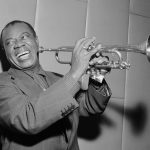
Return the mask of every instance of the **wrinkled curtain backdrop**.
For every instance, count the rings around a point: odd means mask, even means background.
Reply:
[[[25,0],[27,1],[21,0],[0,0],[0,30],[9,21],[15,19],[19,19],[27,21],[33,25],[38,34],[41,45],[47,48],[55,48],[66,45],[69,46],[73,45],[77,39],[87,36],[94,36],[97,38],[97,42],[104,44],[119,44],[117,45],[137,44],[145,40],[150,33],[150,0]],[[107,108],[103,115],[92,118],[81,118],[78,135],[79,135],[79,142],[81,150],[150,150],[150,115],[150,64],[144,55],[132,53],[124,53],[123,56],[130,62],[131,66],[129,70],[112,70],[111,72],[107,77],[107,81],[112,89],[113,95]],[[44,69],[58,72],[64,74],[69,70],[70,65],[59,65],[56,61],[53,53],[43,52],[45,53],[40,54],[40,60]],[[1,71],[5,70],[7,64],[2,62],[1,65]]]

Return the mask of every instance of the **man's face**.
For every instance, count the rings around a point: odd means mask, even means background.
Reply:
[[[8,26],[3,32],[2,39],[3,43],[7,58],[10,62],[12,64],[16,67],[20,69],[25,69],[29,68],[34,67],[38,60],[37,51],[38,53],[39,44],[36,36],[35,38],[31,30],[26,24],[22,23],[16,23],[16,24]]]

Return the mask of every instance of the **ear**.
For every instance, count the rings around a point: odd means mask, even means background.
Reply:
[[[38,36],[35,37],[36,41],[36,42],[39,48],[39,41]]]
[[[35,38],[37,45],[37,55],[39,59],[39,53],[40,49],[38,36],[35,37]]]

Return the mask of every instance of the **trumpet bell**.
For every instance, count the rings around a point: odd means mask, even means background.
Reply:
[[[146,55],[149,62],[150,62],[150,34],[147,40],[146,47]]]

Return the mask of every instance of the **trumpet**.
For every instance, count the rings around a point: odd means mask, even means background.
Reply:
[[[107,62],[103,63],[99,63],[101,58],[99,60],[97,57],[97,62],[93,65],[89,66],[89,67],[98,69],[99,70],[104,68],[107,69],[127,69],[131,66],[130,65],[127,61],[124,61],[122,56],[121,52],[131,52],[138,53],[146,55],[149,62],[150,62],[150,36],[149,36],[146,41],[138,45],[129,45],[125,46],[117,45],[102,45],[98,51],[98,55],[95,54],[92,58],[99,56],[102,56],[103,54],[107,54],[107,53],[116,55],[118,58],[118,60],[114,61],[115,60],[110,60]],[[58,63],[63,64],[70,64],[71,66],[71,62],[69,61],[64,61],[60,59],[59,54],[61,52],[67,53],[70,52],[72,53],[74,49],[74,46],[65,46],[59,47],[55,49],[51,48],[45,48],[41,46],[39,50],[39,53],[45,52],[46,51],[51,52],[55,52],[55,57]],[[98,43],[96,44],[100,44],[100,45],[102,44]]]

